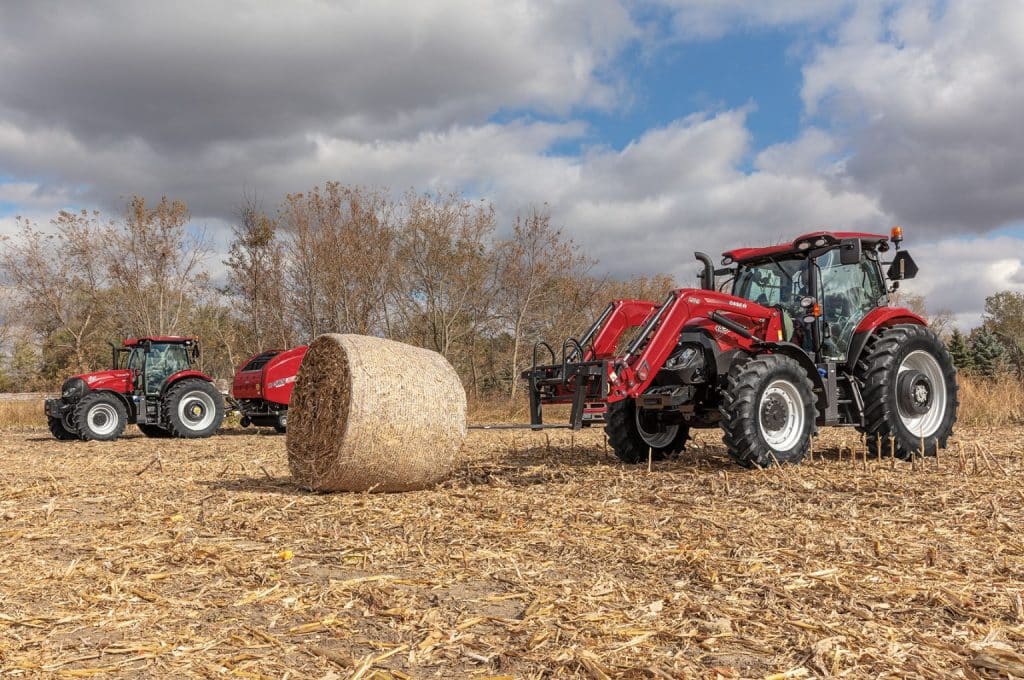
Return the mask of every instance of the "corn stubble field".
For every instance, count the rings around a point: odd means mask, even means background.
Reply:
[[[966,427],[936,461],[866,460],[852,430],[824,430],[813,459],[798,467],[746,472],[727,462],[717,430],[700,432],[686,454],[652,466],[626,467],[615,462],[599,430],[581,433],[473,432],[467,443],[468,461],[451,481],[434,490],[401,494],[314,494],[301,491],[290,481],[283,437],[233,429],[199,442],[150,440],[134,435],[113,443],[55,442],[43,428],[20,427],[0,432],[0,676],[58,676],[306,678],[508,677],[675,678],[923,677],[1003,678],[1024,675],[1024,429]]]

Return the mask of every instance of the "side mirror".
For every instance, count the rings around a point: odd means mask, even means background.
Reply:
[[[903,250],[897,253],[887,272],[887,279],[894,281],[905,280],[914,278],[918,272],[918,268],[908,251]]]
[[[841,240],[839,248],[840,252],[840,261],[841,265],[855,265],[860,262],[862,253],[862,246],[860,238],[847,238]]]

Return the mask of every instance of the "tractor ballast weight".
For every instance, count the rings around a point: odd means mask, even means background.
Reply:
[[[814,232],[782,245],[727,251],[718,270],[707,255],[698,252],[700,287],[673,290],[661,304],[639,300],[612,301],[582,337],[564,340],[559,358],[545,342],[534,347],[533,366],[522,375],[529,385],[531,428],[542,429],[544,404],[571,404],[569,426],[576,430],[602,421],[617,455],[630,463],[681,451],[692,427],[722,427],[729,455],[745,466],[762,466],[801,460],[818,425],[848,425],[862,431],[872,452],[882,445],[902,457],[933,454],[951,435],[958,403],[955,370],[946,349],[921,317],[906,309],[888,306],[888,295],[918,270],[907,252],[899,250],[903,232],[897,227],[892,234]],[[880,262],[892,242],[898,251],[892,263]],[[721,288],[731,285],[729,293],[715,290],[715,277],[728,277]],[[882,264],[890,265],[885,277]]]
[[[266,350],[247,359],[238,369],[233,379],[232,394],[242,415],[241,426],[273,427],[279,433],[286,433],[288,408],[299,368],[308,348],[304,345],[287,350],[275,349]]]
[[[119,438],[128,423],[134,423],[146,437],[206,438],[218,430],[224,415],[224,399],[213,385],[211,377],[195,368],[200,353],[198,338],[178,336],[153,336],[128,339],[119,347],[112,345],[112,367],[108,370],[72,376],[63,383],[60,398],[45,400],[44,407],[51,433],[58,439],[111,440]]]

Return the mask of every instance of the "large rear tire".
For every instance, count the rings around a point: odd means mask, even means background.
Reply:
[[[605,430],[609,442],[618,458],[628,464],[647,462],[649,453],[652,460],[662,460],[669,455],[682,452],[689,437],[689,427],[682,423],[659,427],[649,424],[645,425],[643,415],[632,399],[626,399],[609,405]]]
[[[163,408],[164,422],[168,423],[168,430],[172,436],[180,438],[205,438],[215,433],[220,426],[224,416],[224,405],[222,396],[211,383],[202,380],[186,379],[169,388],[163,399]]]
[[[83,397],[76,406],[74,421],[77,427],[78,435],[82,440],[111,441],[120,437],[124,430],[127,423],[127,411],[122,401],[117,397],[109,393],[99,392],[93,392]]]
[[[753,468],[766,468],[776,464],[799,463],[807,453],[815,426],[816,408],[812,383],[804,370],[796,360],[781,354],[768,354],[755,357],[736,366],[730,371],[727,388],[720,408],[724,442],[731,458],[741,465]]]
[[[880,330],[869,341],[857,366],[865,406],[863,431],[870,454],[878,456],[880,443],[882,454],[889,454],[892,436],[896,456],[907,461],[914,453],[921,454],[923,438],[923,455],[934,456],[938,448],[946,446],[957,418],[958,392],[955,367],[945,345],[928,327],[905,323]]]
[[[80,439],[76,431],[69,429],[63,418],[57,418],[52,416],[48,416],[48,426],[51,433],[55,439],[62,441],[68,441]]]

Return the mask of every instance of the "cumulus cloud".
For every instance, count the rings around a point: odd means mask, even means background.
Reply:
[[[684,39],[712,39],[739,30],[753,30],[795,25],[823,25],[835,21],[844,14],[852,3],[846,0],[773,0],[769,2],[751,2],[747,0],[664,0],[660,4],[668,8],[673,14],[673,26],[676,37]]]
[[[952,312],[957,323],[962,328],[972,328],[980,322],[985,298],[998,291],[1009,290],[1024,294],[1024,239],[1010,236],[1000,236],[988,238],[947,238],[932,242],[917,242],[912,232],[907,233],[911,239],[909,249],[921,270],[918,278],[905,283],[903,289],[925,296],[931,313],[947,310]]]
[[[195,0],[179,3],[102,2],[88,6],[58,3],[5,3],[0,16],[0,84],[6,116],[21,127],[60,128],[83,140],[101,144],[138,137],[162,153],[187,154],[212,143],[243,139],[251,140],[315,130],[364,139],[390,137],[487,117],[501,107],[528,107],[538,111],[565,114],[578,105],[611,106],[615,87],[596,75],[634,30],[623,7],[613,1],[548,3],[460,0],[414,3],[389,0],[361,3],[296,2],[285,5],[261,3],[213,4]]]
[[[930,233],[981,233],[1024,217],[1024,175],[1020,171],[1024,148],[1024,91],[1017,84],[1024,81],[1024,46],[1019,37],[1024,28],[1024,4],[999,0],[953,0],[949,2],[866,3],[842,26],[836,44],[821,47],[804,71],[803,100],[810,114],[821,113],[849,135],[845,142],[851,153],[845,170],[863,190],[879,197],[882,207],[902,221],[927,227]]]
[[[913,286],[966,319],[977,317],[985,294],[1022,285],[1024,270],[1005,250],[1022,243],[990,238],[971,241],[971,276],[952,277],[943,261],[965,243],[954,235],[980,233],[1024,217],[1024,133],[1017,121],[1024,118],[1024,52],[1016,36],[1024,27],[1024,5],[996,0],[878,2],[649,0],[627,8],[617,0],[377,2],[212,5],[194,1],[161,5],[109,1],[87,6],[49,2],[0,4],[0,179],[0,201],[47,219],[55,208],[97,205],[115,211],[129,193],[183,198],[222,247],[234,209],[246,190],[273,206],[283,195],[329,180],[420,190],[460,189],[493,200],[505,214],[546,201],[560,225],[611,273],[666,272],[691,281],[693,253],[788,240],[801,231],[828,227],[878,230],[903,222],[923,271]],[[711,39],[729,32],[797,27],[822,43],[804,54],[804,128],[795,139],[763,149],[752,148],[746,108],[701,113],[661,122],[622,148],[599,146],[586,120],[595,109],[614,114],[629,105],[629,86],[616,75],[624,49],[650,36],[635,10],[655,6],[670,18],[672,38]],[[14,223],[0,216],[0,234]]]

